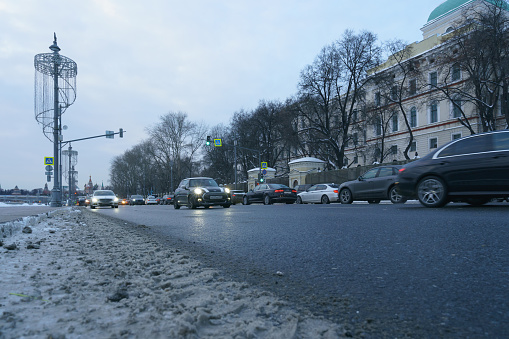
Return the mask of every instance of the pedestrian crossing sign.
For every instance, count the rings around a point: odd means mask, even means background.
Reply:
[[[44,165],[54,165],[54,157],[44,157]]]
[[[222,147],[222,140],[220,139],[214,139],[214,146],[217,147]]]

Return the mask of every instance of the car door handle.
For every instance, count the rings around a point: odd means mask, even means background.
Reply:
[[[507,156],[504,154],[497,154],[493,156],[494,159],[503,158]]]

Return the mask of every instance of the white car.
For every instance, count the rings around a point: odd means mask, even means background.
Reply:
[[[152,205],[150,204],[156,205],[160,202],[155,198],[157,197],[152,196],[148,196],[145,201],[146,206],[147,205]]]
[[[317,203],[328,204],[331,202],[335,202],[339,201],[338,192],[339,186],[335,184],[331,183],[325,184],[317,184],[312,186],[305,191],[298,194],[296,202],[297,204],[310,203]]]
[[[118,208],[118,199],[115,195],[113,191],[109,190],[96,190],[93,194],[90,199],[90,207],[91,209],[95,209],[96,207],[105,206],[110,206],[113,208]]]

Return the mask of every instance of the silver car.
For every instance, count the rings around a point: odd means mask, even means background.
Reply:
[[[298,193],[296,202],[297,204],[308,203],[317,203],[328,204],[331,202],[336,202],[339,200],[338,193],[338,185],[332,183],[330,184],[317,184],[312,186],[305,191],[300,193]]]
[[[118,208],[118,199],[115,195],[113,191],[109,190],[95,190],[90,200],[90,207],[91,209],[95,209],[96,207],[105,206],[110,206],[113,208]]]
[[[396,166],[391,165],[387,166],[382,166],[371,169],[362,175],[356,180],[346,182],[340,185],[339,190],[339,199],[342,204],[350,204],[354,201],[366,201],[370,203],[376,204],[383,200],[389,199],[393,203],[404,203],[408,200],[402,197],[396,190],[395,184],[398,172],[402,166]]]

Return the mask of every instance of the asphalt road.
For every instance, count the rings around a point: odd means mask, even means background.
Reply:
[[[414,203],[402,205],[383,204],[377,205],[358,204],[348,205],[236,205],[228,209],[218,208],[190,210],[186,208],[174,210],[172,206],[123,206],[116,209],[100,209],[92,211],[142,225],[139,229],[170,245],[191,251],[208,265],[223,269],[225,274],[275,292],[280,296],[336,321],[347,325],[354,337],[362,334],[367,337],[396,337],[509,338],[509,203],[490,204],[482,207],[473,207],[463,204],[450,204],[441,209],[428,209]]]

